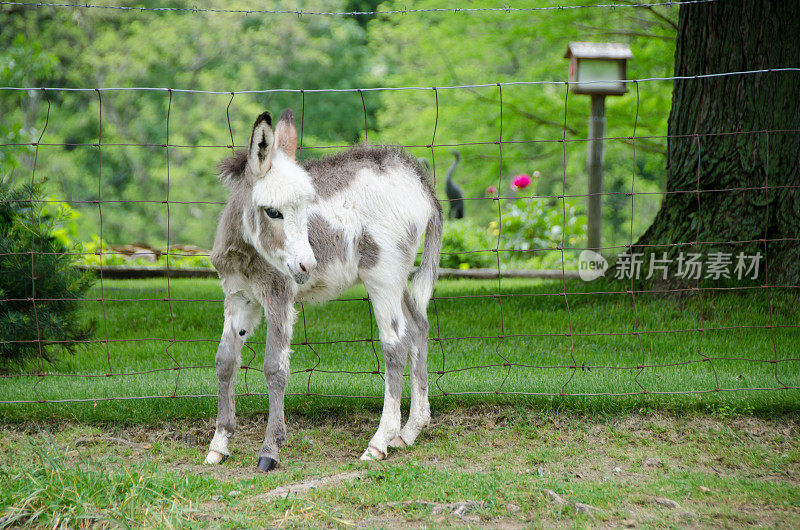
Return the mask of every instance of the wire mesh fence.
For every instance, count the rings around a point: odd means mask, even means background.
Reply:
[[[111,281],[103,259],[115,251],[100,245],[95,251],[69,250],[75,256],[91,254],[98,258],[97,285],[87,298],[76,298],[100,320],[92,337],[70,342],[78,353],[55,371],[41,350],[57,341],[30,339],[40,348],[40,360],[23,373],[0,373],[1,405],[173,398],[215,397],[214,354],[219,337],[207,335],[210,321],[222,324],[222,293],[212,284],[188,290],[170,261],[190,254],[177,249],[174,235],[191,211],[212,233],[225,198],[196,200],[175,193],[175,168],[199,151],[210,151],[220,158],[240,147],[247,116],[236,119],[237,103],[246,96],[268,103],[273,94],[293,94],[300,133],[299,159],[348,147],[310,144],[303,136],[316,136],[305,110],[315,95],[357,99],[363,109],[363,139],[369,143],[371,131],[366,99],[380,92],[398,97],[425,93],[433,116],[427,142],[393,141],[431,160],[431,175],[438,190],[442,188],[441,160],[456,148],[498,158],[498,174],[485,180],[495,190],[462,198],[467,205],[491,209],[492,235],[488,246],[442,253],[448,255],[481,254],[492,260],[485,279],[466,290],[462,284],[439,285],[428,309],[431,326],[429,372],[433,395],[486,394],[565,396],[689,394],[799,389],[800,357],[796,352],[800,326],[780,310],[795,301],[798,286],[770,282],[769,244],[788,241],[765,232],[757,239],[707,241],[699,238],[654,245],[668,254],[647,253],[633,228],[643,204],[658,205],[668,194],[693,196],[699,213],[704,195],[753,193],[766,197],[775,190],[796,189],[799,185],[769,183],[717,189],[700,188],[701,160],[699,153],[694,186],[675,190],[638,189],[637,147],[667,141],[693,141],[700,152],[706,139],[718,135],[742,136],[799,135],[800,129],[698,131],[690,135],[637,135],[643,91],[652,84],[783,74],[800,79],[800,67],[624,80],[635,102],[628,135],[604,138],[630,147],[630,181],[627,189],[601,191],[603,199],[620,198],[616,207],[630,210],[626,237],[591,250],[562,232],[560,244],[524,248],[508,246],[503,231],[511,204],[545,200],[560,211],[562,228],[568,224],[569,204],[589,198],[569,184],[567,157],[574,151],[585,151],[588,138],[567,136],[567,119],[574,101],[569,82],[527,81],[432,87],[369,87],[342,89],[199,90],[151,87],[82,88],[0,87],[0,93],[16,92],[44,103],[37,141],[0,143],[3,149],[22,146],[31,149],[30,183],[56,176],[41,174],[42,161],[57,149],[77,150],[93,159],[96,186],[81,196],[30,199],[37,204],[66,203],[94,214],[100,241],[104,241],[104,213],[126,203],[145,206],[165,234],[163,284]],[[299,305],[289,395],[381,398],[383,385],[380,346],[368,296],[357,289],[319,309]],[[533,140],[520,139],[504,130],[505,95],[516,89],[557,90],[564,105],[549,112],[562,126],[559,134]],[[116,149],[143,149],[149,157],[163,157],[164,188],[157,194],[134,199],[109,195],[109,182],[116,170],[103,168],[104,152]],[[492,138],[441,138],[441,95],[477,91],[496,105],[496,130]],[[509,193],[503,153],[533,144],[551,148],[550,155],[561,158],[560,190],[544,193],[520,189]],[[108,121],[107,100],[118,95],[161,99],[165,114],[151,126],[162,138],[134,141],[103,134]],[[61,111],[51,96],[67,91],[84,100],[98,127],[97,140],[89,143],[48,137],[48,127]],[[229,136],[205,144],[176,142],[187,122],[174,111],[176,97],[190,97],[194,105],[225,110],[212,119],[224,120]],[[260,366],[264,342],[263,331],[247,342],[236,396],[267,395]],[[511,279],[507,257],[519,261],[545,253],[557,253],[556,279],[531,281]],[[740,293],[760,301],[752,310],[714,320],[704,317],[713,293]],[[618,281],[595,284],[575,279],[585,251],[596,250],[612,263],[607,273]],[[30,295],[24,299],[3,298],[2,302],[42,303],[50,300],[37,296],[36,261],[41,255],[32,244],[26,255],[31,263]],[[696,304],[658,304],[661,296],[686,294],[701,300]],[[643,285],[646,275],[686,279],[678,288],[668,283]],[[686,310],[686,318],[667,319],[666,314]],[[602,311],[613,313],[607,322],[597,325]],[[361,13],[300,13],[296,15],[352,15]],[[153,324],[153,315],[163,315],[167,323]],[[728,249],[706,256],[701,249]]]

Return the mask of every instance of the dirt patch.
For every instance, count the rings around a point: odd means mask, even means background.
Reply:
[[[502,454],[502,465],[518,467],[520,473],[537,473],[541,467],[547,473],[565,473],[577,479],[596,479],[614,472],[620,476],[630,475],[631,469],[620,463],[615,446],[630,454],[637,472],[656,471],[660,467],[677,468],[701,465],[710,473],[719,475],[741,468],[741,463],[711,451],[697,455],[697,462],[677,461],[668,454],[651,454],[647,447],[693,443],[706,446],[714,443],[733,448],[742,447],[787,456],[786,470],[765,472],[761,476],[793,482],[800,480],[800,469],[790,456],[800,437],[800,418],[784,417],[772,421],[751,417],[719,418],[707,415],[675,416],[658,413],[600,417],[504,407],[500,405],[481,405],[435,413],[430,426],[416,444],[423,450],[426,445],[449,442],[465,446],[465,450],[442,454],[415,451],[413,459],[442,469],[458,468],[476,472],[490,472]],[[3,426],[4,433],[12,438],[60,433],[55,439],[64,447],[83,450],[90,446],[100,446],[107,452],[127,451],[156,457],[172,451],[197,458],[166,459],[163,463],[175,471],[220,474],[220,478],[239,477],[250,472],[250,464],[234,472],[230,461],[221,467],[211,468],[200,465],[214,430],[214,421],[204,420],[166,422],[157,426],[121,426],[116,424],[23,423]],[[378,415],[371,411],[356,413],[345,414],[306,415],[293,413],[287,419],[287,439],[282,452],[282,460],[355,462],[378,423]],[[242,457],[256,456],[262,442],[266,419],[263,415],[239,418],[232,449]],[[560,450],[577,444],[591,448],[591,455],[566,455],[584,457],[565,459]],[[405,459],[409,453],[393,452],[390,458]],[[643,465],[649,458],[659,462],[658,466]]]
[[[375,410],[288,415],[287,434],[278,469],[264,476],[254,470],[266,423],[266,416],[240,417],[231,457],[218,467],[201,465],[214,429],[213,420],[173,421],[154,426],[62,422],[1,425],[0,458],[8,463],[19,457],[25,445],[51,443],[76,463],[97,457],[161,472],[213,478],[213,497],[198,504],[198,518],[226,524],[256,499],[268,525],[335,526],[343,521],[372,527],[475,525],[487,527],[520,527],[535,521],[548,526],[569,526],[578,518],[586,524],[619,527],[632,525],[717,526],[763,522],[780,526],[798,520],[800,473],[800,418],[783,417],[772,420],[744,416],[726,417],[698,414],[677,416],[661,413],[597,416],[488,405],[434,412],[433,422],[411,449],[392,451],[384,463],[363,464],[357,459],[378,424],[379,414]],[[678,507],[657,501],[662,498],[675,501]],[[416,494],[419,486],[430,488],[426,494]],[[771,488],[784,493],[767,495]]]

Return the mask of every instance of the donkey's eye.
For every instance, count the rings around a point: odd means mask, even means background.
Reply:
[[[269,218],[274,219],[282,219],[283,215],[277,209],[270,207],[266,208],[265,207],[265,212]]]

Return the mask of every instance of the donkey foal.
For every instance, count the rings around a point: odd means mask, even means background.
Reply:
[[[216,357],[219,391],[216,429],[205,461],[215,465],[229,455],[229,441],[235,430],[234,380],[241,363],[241,347],[259,323],[262,306],[267,323],[264,370],[269,390],[269,417],[257,467],[262,471],[273,470],[279,459],[279,450],[285,438],[284,399],[289,372],[289,347],[296,315],[294,302],[323,302],[336,297],[359,280],[364,284],[372,301],[386,366],[384,407],[379,425],[361,459],[385,459],[389,447],[410,446],[430,420],[427,374],[428,321],[426,311],[437,277],[442,235],[442,213],[427,174],[415,158],[398,148],[359,146],[324,159],[299,164],[296,160],[297,136],[293,113],[287,109],[273,131],[269,112],[257,117],[248,147],[219,164],[220,178],[230,188],[230,196],[219,221],[211,259],[219,274],[225,296],[223,330]],[[410,357],[411,404],[409,418],[401,430],[400,404],[403,370]],[[424,231],[425,241],[420,269],[413,277],[409,292],[408,279]]]

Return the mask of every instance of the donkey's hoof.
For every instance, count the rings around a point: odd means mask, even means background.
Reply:
[[[360,458],[360,460],[365,461],[377,461],[384,460],[387,455],[379,450],[370,445],[365,451]]]
[[[216,465],[222,462],[227,459],[227,455],[224,455],[218,452],[210,449],[205,459],[204,464],[209,465]]]
[[[387,444],[391,447],[396,448],[403,448],[408,447],[408,446],[401,436],[397,435],[399,436],[396,437]]]
[[[269,457],[259,457],[257,465],[257,470],[265,473],[270,471],[274,469],[277,465],[277,460]]]

